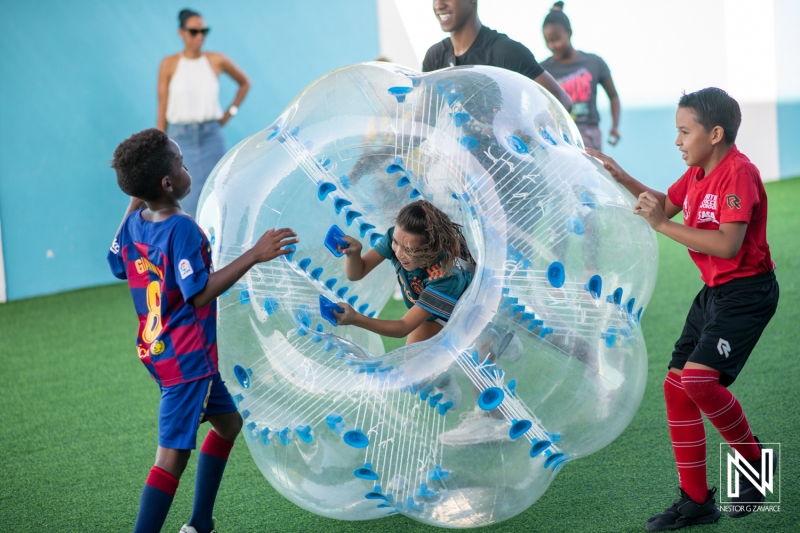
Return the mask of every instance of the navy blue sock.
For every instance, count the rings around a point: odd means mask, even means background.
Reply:
[[[134,528],[134,533],[148,533],[159,532],[166,518],[178,486],[179,480],[164,470],[153,465],[141,495],[139,511]]]
[[[199,454],[192,515],[189,524],[197,529],[198,533],[209,533],[213,528],[212,514],[219,486],[226,466],[229,455],[234,443],[221,438],[212,428],[204,441]]]

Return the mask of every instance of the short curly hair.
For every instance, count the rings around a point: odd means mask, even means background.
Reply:
[[[156,200],[160,195],[161,179],[172,172],[175,155],[170,149],[170,140],[164,132],[154,128],[150,128],[134,134],[125,140],[115,149],[111,166],[116,172],[118,185],[125,194],[147,201]]]

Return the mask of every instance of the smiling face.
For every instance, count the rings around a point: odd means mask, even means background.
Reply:
[[[170,174],[166,176],[162,183],[170,196],[178,200],[185,198],[191,190],[192,178],[183,162],[183,157],[180,149],[178,145],[174,140],[170,139],[169,149],[175,156]],[[168,186],[165,180],[168,180]]]
[[[401,265],[405,270],[409,271],[428,266],[423,264],[408,251],[417,249],[424,245],[423,237],[406,231],[401,226],[396,224],[394,228],[393,237],[391,247]]]
[[[572,34],[559,24],[546,24],[543,28],[543,34],[547,47],[557,59],[568,57],[572,49],[570,39]]]
[[[704,126],[698,122],[695,112],[691,108],[679,107],[676,113],[676,125],[678,133],[675,143],[678,147],[687,166],[705,167],[705,164],[711,159],[714,149],[714,145],[718,143],[719,132],[714,131],[722,128],[716,127],[710,131],[706,130]]]
[[[179,29],[179,34],[183,40],[187,50],[195,52],[199,52],[203,45],[205,40],[205,34],[199,30],[208,30],[204,19],[199,16],[192,16],[186,20],[183,27]]]
[[[434,0],[433,5],[434,12],[443,32],[452,32],[460,30],[470,18],[477,15],[477,7],[476,0]]]

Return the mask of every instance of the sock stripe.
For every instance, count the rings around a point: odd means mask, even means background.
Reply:
[[[741,405],[732,393],[718,382],[719,372],[689,369],[684,370],[682,380],[686,394],[708,418],[728,444],[742,455],[746,460],[751,461],[757,460],[761,454],[760,450],[752,435],[751,429]]]
[[[667,416],[672,446],[680,481],[681,488],[695,501],[704,501],[707,495],[708,490],[706,478],[706,439],[704,425],[700,409],[693,403],[687,394],[681,378],[670,371],[664,383],[664,390],[667,412]]]
[[[146,484],[167,494],[171,497],[174,497],[179,483],[178,479],[168,472],[154,465],[151,469],[147,479]]]
[[[234,443],[224,439],[213,430],[210,430],[201,447],[201,452],[219,459],[227,461]]]

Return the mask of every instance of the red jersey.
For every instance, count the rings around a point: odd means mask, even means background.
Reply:
[[[697,252],[689,248],[689,253],[701,272],[701,277],[707,286],[714,287],[735,279],[770,272],[775,268],[766,238],[767,212],[767,196],[757,167],[743,154],[734,145],[707,177],[701,167],[690,167],[684,175],[668,189],[668,197],[674,205],[683,207],[684,225],[698,229],[719,230],[720,224],[742,222],[748,224],[742,246],[735,257],[727,259]]]

